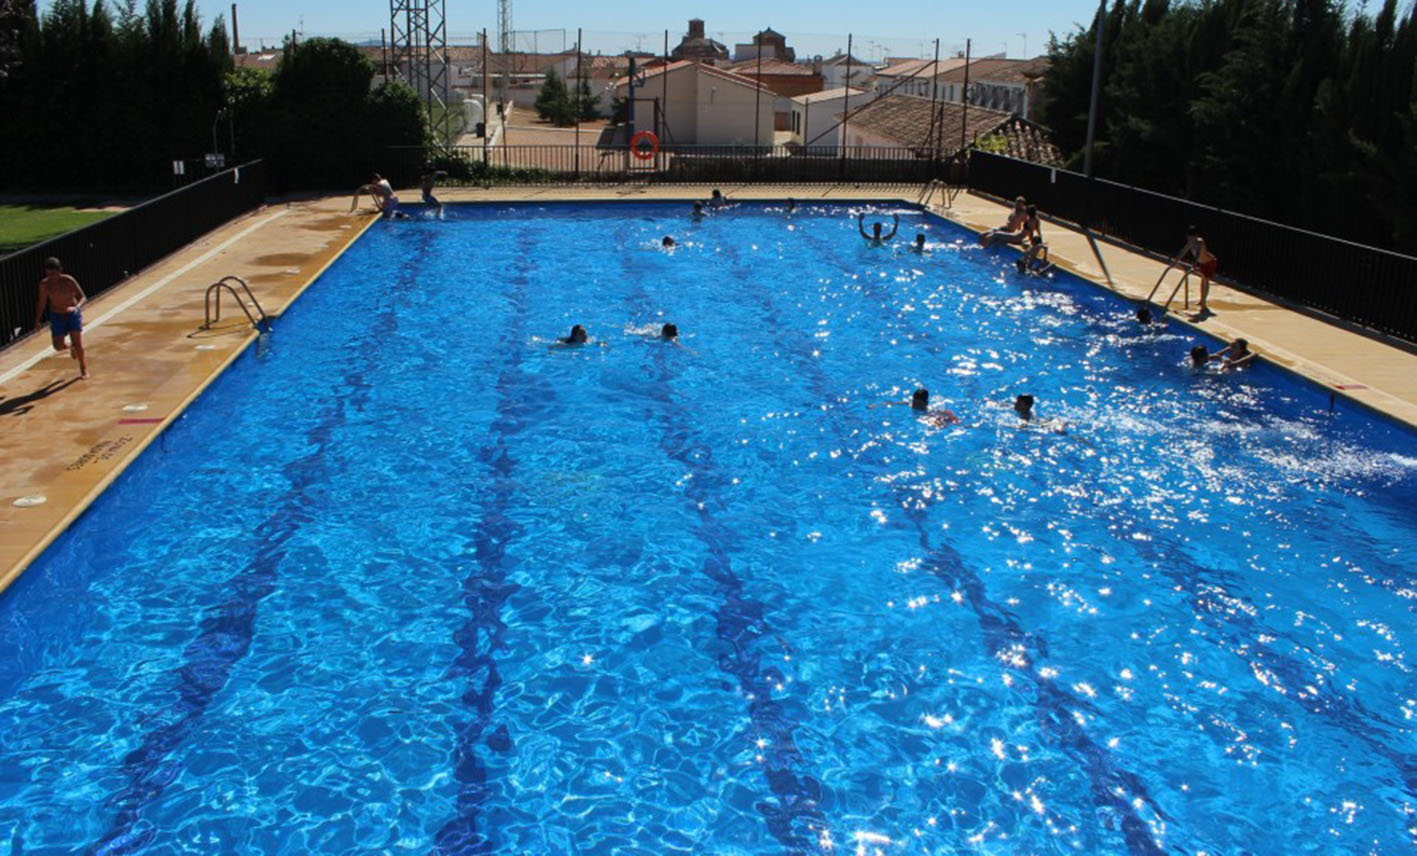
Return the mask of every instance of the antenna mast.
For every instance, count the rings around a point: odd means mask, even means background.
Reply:
[[[393,73],[410,85],[427,106],[429,128],[437,145],[450,145],[451,117],[448,107],[449,91],[445,10],[445,0],[390,0],[390,50]]]

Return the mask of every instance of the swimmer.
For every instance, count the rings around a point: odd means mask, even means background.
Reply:
[[[1204,369],[1210,359],[1210,355],[1207,349],[1204,345],[1197,345],[1190,349],[1189,353],[1189,357],[1192,369],[1199,371]]]
[[[786,201],[786,212],[790,214],[795,212],[797,208],[797,204],[794,198],[789,197]]]
[[[1034,417],[1033,409],[1035,402],[1035,397],[1029,394],[1021,394],[1016,397],[1013,407],[1015,411],[1023,422],[1030,422]]]
[[[727,198],[720,189],[716,188],[712,191],[709,203],[710,205],[716,207],[721,207],[727,203]]]
[[[437,207],[440,217],[443,211],[443,204],[432,194],[437,181],[448,177],[448,172],[441,170],[434,170],[421,176],[420,184],[423,202]]]
[[[672,248],[676,246],[676,241],[670,236],[665,235],[662,239],[661,246],[665,248]]]
[[[579,347],[591,343],[586,330],[581,324],[575,324],[571,329],[567,336],[558,338],[549,346],[552,348],[568,348]]]
[[[660,339],[677,343],[679,335],[679,331],[676,324],[671,323],[664,323],[660,330]]]
[[[1032,394],[1020,394],[1015,399],[1013,407],[1020,420],[1019,427],[1021,428],[1031,424],[1035,418],[1034,407],[1036,399]],[[1067,424],[1063,419],[1056,419],[1041,420],[1037,423],[1040,428],[1046,428],[1057,434],[1065,434]]]
[[[899,223],[898,215],[891,213],[893,224],[890,232],[883,235],[883,223],[879,222],[873,223],[872,231],[869,235],[864,228],[864,211],[858,214],[858,230],[862,238],[866,239],[871,246],[880,246],[894,237],[898,229]]]
[[[694,201],[691,216],[695,220],[701,220],[705,215],[705,210],[702,202],[698,201]]]
[[[926,253],[926,236],[922,233],[917,233],[914,242],[911,247],[911,251],[921,254]]]
[[[1138,308],[1135,316],[1138,323],[1144,326],[1148,325],[1152,322],[1153,316],[1148,306],[1142,306]]]
[[[1236,338],[1232,343],[1209,357],[1209,361],[1222,360],[1221,371],[1229,371],[1245,367],[1255,360],[1256,354],[1250,350],[1246,338]]]
[[[915,390],[910,399],[885,402],[886,406],[908,405],[919,415],[922,420],[938,427],[948,425],[957,424],[961,421],[954,412],[948,409],[930,409],[928,389],[922,387]],[[876,405],[870,405],[873,409]]]

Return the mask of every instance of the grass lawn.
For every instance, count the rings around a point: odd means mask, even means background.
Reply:
[[[0,205],[0,255],[12,252],[111,216],[117,211],[86,209],[82,210],[62,205],[23,204],[19,205]]]

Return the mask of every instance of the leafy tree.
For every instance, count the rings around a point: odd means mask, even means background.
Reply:
[[[1362,7],[1352,14],[1337,0],[1115,0],[1105,14],[1104,72],[1094,162],[1096,175],[1369,243],[1417,253],[1417,103],[1417,5],[1387,0],[1371,15]],[[1097,21],[1086,28],[1049,41],[1051,65],[1044,78],[1043,118],[1074,168],[1082,166]]]
[[[601,115],[596,97],[592,94],[588,81],[582,78],[579,83],[576,90],[576,102],[575,109],[579,119],[584,120],[595,120],[600,119]]]
[[[562,78],[552,69],[546,73],[543,85],[534,103],[535,108],[540,118],[561,125],[573,123],[575,115],[569,92]]]
[[[426,141],[426,125],[417,96],[403,84],[385,84],[377,93],[370,92],[375,66],[352,45],[336,39],[316,38],[296,43],[288,42],[276,73],[271,108],[272,126],[279,129],[279,137],[265,143],[281,181],[288,186],[328,188],[353,186],[368,177],[389,144],[423,145]]]

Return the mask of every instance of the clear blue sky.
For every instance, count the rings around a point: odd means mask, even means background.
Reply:
[[[560,0],[513,0],[513,23],[522,49],[558,50],[574,44],[576,27],[584,27],[586,48],[609,53],[638,45],[649,52],[662,50],[664,29],[669,29],[671,47],[683,36],[688,18],[704,18],[709,35],[730,45],[767,26],[785,34],[800,56],[846,48],[846,34],[855,33],[854,53],[870,60],[885,55],[928,55],[939,37],[943,56],[963,49],[966,36],[972,38],[976,56],[1006,52],[1013,57],[1042,53],[1049,33],[1070,34],[1079,22],[1089,21],[1097,8],[1096,0],[1009,0],[1005,4],[970,0],[928,0],[916,3],[883,3],[866,0],[827,0],[771,4],[756,0],[719,0],[591,3]],[[332,35],[353,40],[378,39],[380,28],[389,26],[388,0],[246,0],[237,4],[242,43],[253,46],[262,38],[268,46],[278,44],[282,34],[298,28],[308,35]],[[449,43],[470,43],[476,32],[486,27],[496,44],[497,0],[445,0]],[[230,0],[197,0],[205,24],[230,13]],[[41,10],[47,9],[52,0],[39,0]]]

